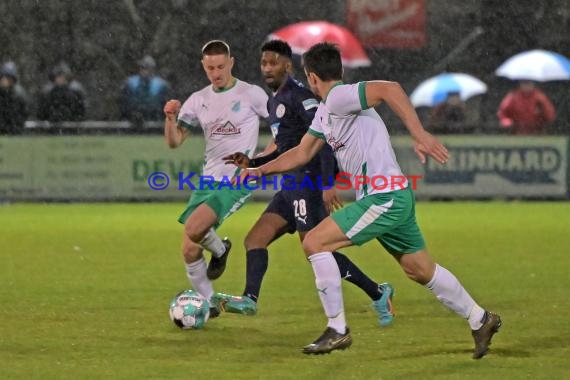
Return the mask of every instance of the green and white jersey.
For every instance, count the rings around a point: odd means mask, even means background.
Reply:
[[[351,181],[354,187],[356,176],[367,176],[371,183],[355,186],[357,201],[370,194],[391,192],[408,186],[408,180],[404,178],[395,156],[386,127],[380,116],[373,108],[369,108],[366,101],[365,90],[366,81],[355,84],[344,84],[340,82],[329,91],[325,100],[320,103],[308,133],[323,139],[331,146],[337,160],[341,172],[349,173]],[[392,179],[396,179],[397,184],[395,188],[391,183]]]
[[[260,87],[236,79],[234,86],[218,92],[210,85],[192,94],[184,103],[179,113],[178,123],[186,128],[202,127],[206,142],[203,175],[213,176],[216,181],[220,181],[224,178],[231,179],[236,172],[236,167],[232,165],[226,165],[222,159],[226,155],[236,152],[243,152],[252,158],[257,144],[259,129],[259,117],[268,118],[267,104],[268,96]]]

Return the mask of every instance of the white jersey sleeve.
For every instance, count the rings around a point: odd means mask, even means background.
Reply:
[[[329,93],[326,99],[326,103],[327,107],[332,114],[340,116],[344,116],[357,113],[361,111],[369,108],[367,103],[365,90],[366,82],[360,82],[356,84],[339,85],[332,88]]]
[[[251,102],[253,110],[256,114],[263,118],[267,118],[269,115],[267,107],[268,96],[263,89],[256,85],[252,85],[250,90]]]
[[[307,132],[308,133],[314,136],[322,139],[326,141],[325,135],[324,131],[322,127],[322,120],[323,116],[322,105],[321,107],[320,105],[315,114]]]
[[[197,98],[196,94],[194,93],[186,100],[182,106],[178,116],[178,121],[182,126],[186,128],[197,127],[200,125],[198,117],[196,110]]]

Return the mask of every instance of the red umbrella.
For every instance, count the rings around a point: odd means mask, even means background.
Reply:
[[[324,21],[307,21],[289,25],[269,34],[268,39],[279,39],[287,42],[291,47],[295,54],[302,54],[315,44],[322,42],[329,42],[337,44],[341,52],[342,61],[345,67],[356,67],[371,66],[371,61],[367,56],[359,40],[347,29],[341,26]]]

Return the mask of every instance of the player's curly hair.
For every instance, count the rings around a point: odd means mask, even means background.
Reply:
[[[280,55],[288,57],[290,59],[292,59],[292,50],[288,43],[284,41],[280,40],[272,40],[263,44],[261,48],[261,52],[265,52],[268,51],[276,53]]]

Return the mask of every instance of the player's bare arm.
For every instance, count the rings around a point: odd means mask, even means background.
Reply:
[[[181,127],[178,123],[177,118],[181,107],[181,103],[177,100],[170,100],[164,105],[165,121],[165,129],[164,129],[166,144],[171,148],[176,148],[182,144],[184,140],[188,137],[189,133],[186,129]]]
[[[304,136],[298,146],[295,147],[282,154],[275,159],[257,168],[249,168],[241,171],[240,176],[242,182],[247,176],[255,176],[259,177],[263,175],[267,175],[281,173],[293,170],[306,164],[318,153],[325,143],[323,140],[308,133],[304,135]]]
[[[425,163],[426,158],[426,154],[435,158],[438,162],[443,163],[447,162],[449,155],[447,150],[443,144],[436,138],[424,129],[412,104],[409,98],[398,82],[389,81],[370,81],[366,83],[366,101],[369,106],[374,107],[382,102],[386,102],[390,108],[394,111],[403,122],[415,141],[415,150],[422,163]]]

